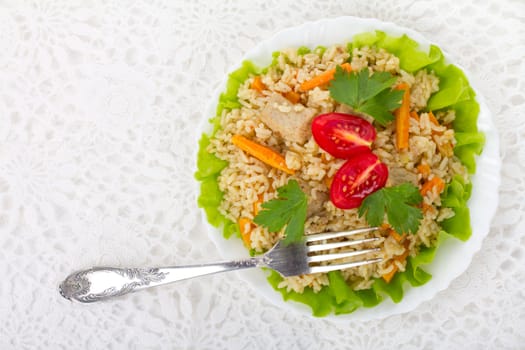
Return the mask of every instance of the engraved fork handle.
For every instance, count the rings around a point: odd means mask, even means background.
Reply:
[[[89,303],[102,301],[147,288],[168,284],[178,281],[216,273],[262,266],[266,266],[264,257],[255,257],[249,259],[190,266],[155,268],[131,268],[97,267],[72,273],[59,285],[59,292],[66,299],[83,303]]]

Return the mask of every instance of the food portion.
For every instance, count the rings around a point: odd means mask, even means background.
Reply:
[[[404,281],[416,286],[425,283],[431,277],[419,267],[431,261],[434,250],[448,235],[467,240],[471,230],[467,202],[470,193],[470,175],[475,169],[474,155],[481,152],[483,137],[476,128],[477,106],[473,92],[461,71],[445,62],[440,50],[432,46],[428,54],[418,50],[417,44],[407,37],[393,38],[381,32],[359,35],[350,43],[313,49],[293,48],[275,53],[273,63],[262,71],[248,62],[230,76],[227,92],[221,95],[213,134],[201,139],[197,177],[202,183],[199,204],[205,209],[211,224],[223,227],[226,236],[237,234],[252,254],[262,254],[281,239],[290,242],[300,241],[306,234],[341,231],[370,226],[382,227],[374,234],[382,239],[372,245],[381,247],[383,262],[330,273],[284,278],[273,272],[268,280],[286,297],[309,304],[316,315],[351,312],[359,306],[374,306],[387,294],[395,301],[402,299]]]

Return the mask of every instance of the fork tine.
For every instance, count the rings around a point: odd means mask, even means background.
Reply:
[[[378,227],[365,227],[367,228],[362,228],[348,231],[334,232],[315,234],[310,235],[306,235],[306,242],[313,242],[323,240],[331,239],[335,238],[352,236],[353,235],[365,233],[372,232],[379,229]]]
[[[371,248],[373,249],[368,249],[341,253],[327,254],[322,255],[308,256],[307,259],[308,262],[321,262],[338,259],[346,258],[365,254],[379,251],[382,249],[378,248]]]
[[[313,245],[308,245],[306,248],[307,252],[314,252],[338,248],[347,247],[360,244],[372,242],[377,241],[382,239],[378,237],[374,237],[372,238],[367,238],[359,240],[350,241],[346,241],[330,243],[321,244]]]
[[[366,265],[374,263],[380,262],[384,259],[380,258],[374,258],[376,259],[371,259],[360,261],[347,263],[330,265],[322,266],[316,266],[310,267],[309,273],[321,273],[328,272],[336,270],[341,270],[354,267]]]

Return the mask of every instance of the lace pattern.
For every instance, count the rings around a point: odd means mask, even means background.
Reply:
[[[401,346],[405,349],[467,348],[518,349],[524,345],[525,313],[525,238],[522,227],[525,223],[525,149],[522,143],[525,133],[525,41],[524,2],[517,0],[471,2],[451,1],[316,1],[183,1],[85,2],[58,0],[36,1],[6,1],[0,4],[0,274],[0,349],[124,348],[135,349],[261,349],[278,348],[389,349]],[[234,275],[219,275],[144,292],[107,303],[86,306],[68,303],[57,292],[58,283],[73,269],[100,265],[135,266],[182,264],[209,261],[220,257],[206,235],[196,203],[197,185],[193,178],[198,124],[208,98],[230,68],[255,44],[279,30],[313,20],[342,15],[373,17],[415,29],[439,45],[470,72],[493,113],[501,139],[503,164],[500,206],[489,235],[467,271],[442,292],[412,312],[378,321],[337,323],[285,312],[270,304]]]

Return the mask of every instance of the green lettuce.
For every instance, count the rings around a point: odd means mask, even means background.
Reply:
[[[338,314],[350,313],[361,307],[374,307],[387,297],[398,304],[403,298],[405,285],[420,286],[428,282],[432,276],[422,268],[433,261],[436,251],[442,242],[450,237],[465,241],[471,236],[470,215],[467,204],[472,188],[470,183],[466,184],[463,178],[456,176],[445,188],[441,196],[442,206],[451,208],[455,215],[441,223],[442,229],[439,233],[436,242],[430,247],[421,247],[417,256],[408,258],[405,271],[396,273],[388,284],[382,278],[374,279],[370,289],[354,291],[345,281],[340,271],[333,271],[328,274],[329,284],[316,293],[310,288],[305,288],[303,294],[277,287],[283,279],[276,271],[269,271],[268,281],[282,296],[284,300],[291,300],[308,305],[312,310],[313,316],[322,317],[331,313]],[[401,69],[412,73],[423,68],[433,72],[440,78],[440,90],[431,96],[428,105],[428,110],[455,109],[456,117],[453,126],[456,136],[455,154],[467,168],[471,174],[475,172],[475,156],[481,153],[485,140],[483,134],[478,131],[477,124],[479,106],[475,99],[475,94],[463,72],[458,67],[447,63],[440,49],[432,44],[427,52],[421,51],[417,42],[405,35],[396,38],[380,31],[357,34],[347,46],[348,51],[365,46],[383,48],[399,57]],[[209,222],[216,227],[223,227],[224,236],[240,235],[237,225],[222,215],[218,209],[223,195],[218,186],[217,181],[218,174],[228,164],[207,152],[209,137],[204,134],[199,143],[196,178],[201,182],[201,194],[198,200],[199,206],[205,210]],[[230,74],[226,90],[220,97],[216,117],[211,120],[215,133],[218,128],[222,111],[241,107],[236,96],[240,85],[251,75],[260,73],[259,69],[249,62],[243,62],[242,67]],[[304,46],[299,49],[299,55],[313,52],[322,55],[326,48],[319,46],[312,51]],[[263,72],[276,65],[280,52],[274,52],[272,62]]]
[[[309,48],[305,46],[302,46],[297,49],[297,54],[301,56],[302,56],[311,52],[310,48]]]
[[[354,36],[352,43],[348,45],[349,51],[354,48],[359,48],[365,46],[381,48],[397,56],[400,60],[400,68],[408,72],[414,72],[439,61],[443,55],[437,46],[431,45],[428,53],[421,51],[417,42],[405,35],[398,37],[390,36],[380,30],[374,32],[364,33]]]
[[[223,169],[228,165],[228,162],[220,159],[207,150],[210,143],[210,136],[204,133],[199,141],[199,147],[197,155],[197,170],[194,177],[201,182],[200,191],[197,202],[199,207],[205,211],[208,222],[215,227],[222,227],[224,237],[228,238],[234,235],[240,237],[238,225],[223,215],[218,209],[223,198],[223,194],[218,185],[218,177]],[[248,61],[244,61],[240,68],[230,73],[226,85],[226,90],[220,94],[215,116],[208,121],[213,126],[212,137],[220,127],[220,119],[224,110],[229,110],[241,107],[237,95],[239,88],[251,75],[259,73],[259,69],[252,63]]]

